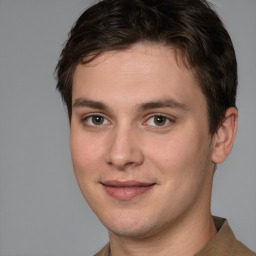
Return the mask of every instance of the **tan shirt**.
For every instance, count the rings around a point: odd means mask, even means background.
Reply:
[[[244,245],[241,242],[236,239],[229,225],[227,220],[218,217],[214,217],[214,221],[216,226],[218,230],[217,234],[211,239],[209,243],[207,243],[205,247],[195,254],[195,256],[256,256],[256,253],[250,250]],[[109,246],[109,242],[103,249],[93,256],[109,256],[110,247]]]

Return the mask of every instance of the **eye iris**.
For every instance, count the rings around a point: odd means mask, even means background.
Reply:
[[[104,122],[104,118],[100,116],[93,116],[92,119],[93,124],[98,125],[102,124]]]
[[[154,118],[154,122],[157,126],[161,126],[165,124],[166,122],[166,117],[162,116],[157,116],[155,117]]]

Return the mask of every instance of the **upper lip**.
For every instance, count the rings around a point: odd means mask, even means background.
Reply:
[[[136,181],[132,180],[126,181],[109,180],[107,181],[101,182],[102,185],[114,187],[145,187],[154,185],[155,183]]]

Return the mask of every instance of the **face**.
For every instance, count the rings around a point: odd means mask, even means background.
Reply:
[[[144,237],[173,227],[178,220],[190,220],[196,215],[205,214],[209,209],[211,185],[214,165],[211,161],[212,151],[212,137],[209,133],[206,102],[192,71],[178,64],[173,50],[163,46],[138,44],[127,50],[104,53],[90,64],[77,66],[73,77],[71,132],[70,141],[72,158],[74,170],[78,183],[83,195],[90,206],[95,213],[112,234],[130,237]]]

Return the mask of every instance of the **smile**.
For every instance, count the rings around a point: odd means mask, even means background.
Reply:
[[[116,199],[121,200],[130,200],[150,190],[155,185],[157,184],[153,183],[146,183],[134,181],[118,182],[120,181],[107,181],[103,183],[101,183],[103,186],[108,195]]]

